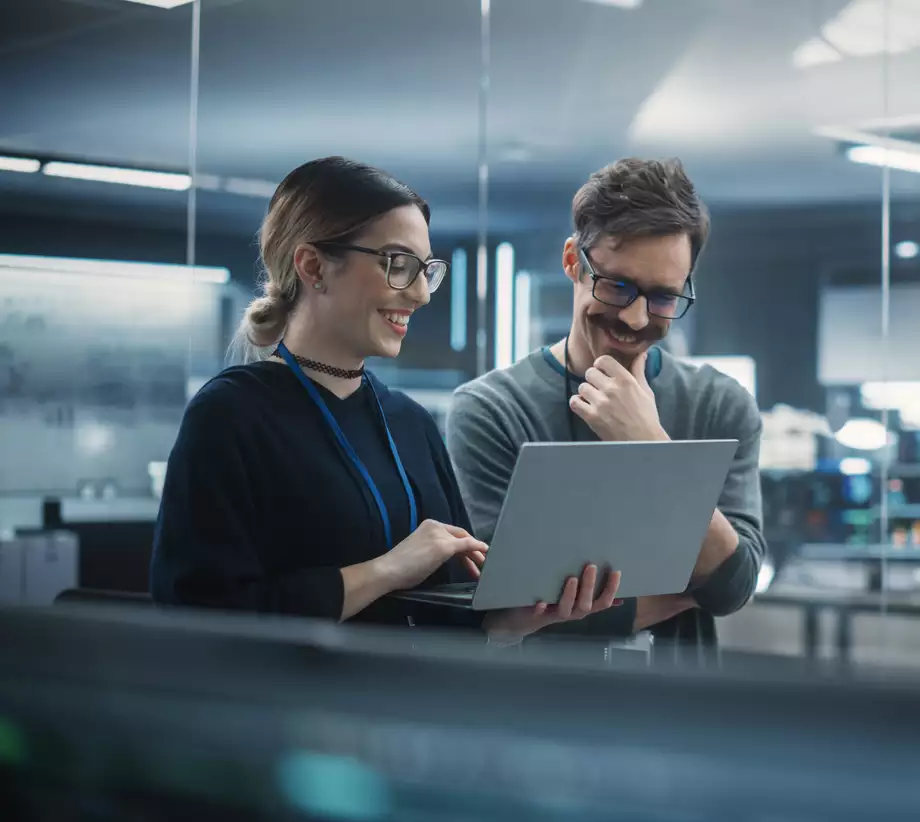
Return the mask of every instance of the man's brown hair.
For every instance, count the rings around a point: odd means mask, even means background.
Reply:
[[[676,159],[660,161],[626,157],[595,172],[574,196],[572,209],[576,243],[581,247],[590,250],[605,234],[624,239],[642,236],[666,236],[686,234],[691,242],[693,268],[709,236],[710,220],[708,210],[696,192],[680,161]]]

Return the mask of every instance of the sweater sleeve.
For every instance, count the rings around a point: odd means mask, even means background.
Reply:
[[[340,619],[344,594],[340,570],[336,567],[308,567],[281,574],[268,574],[260,558],[260,545],[265,529],[252,495],[255,451],[249,447],[233,410],[206,392],[190,403],[169,459],[155,534],[151,570],[151,594],[156,603],[300,615]]]
[[[491,400],[462,389],[455,394],[447,425],[447,447],[459,480],[459,485],[471,513],[477,537],[488,542],[492,539],[522,444],[514,441],[501,421],[503,417]],[[542,633],[566,633],[610,637],[627,637],[632,635],[637,603],[632,599],[624,601],[623,605],[578,621],[550,626]]]
[[[738,439],[739,444],[718,503],[718,508],[735,529],[739,539],[736,551],[699,586],[693,590],[694,597],[701,608],[716,616],[723,616],[736,612],[746,604],[754,594],[758,575],[766,550],[766,542],[762,528],[762,503],[759,462],[762,421],[755,400],[743,389],[732,384],[722,394],[712,433],[712,437]]]
[[[447,448],[458,482],[458,487],[469,511],[476,537],[488,543],[492,539],[514,469],[520,447],[502,426],[497,411],[484,400],[467,389],[460,389],[455,393],[447,419]]]

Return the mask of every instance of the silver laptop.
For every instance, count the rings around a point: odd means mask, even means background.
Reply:
[[[587,563],[599,568],[598,595],[606,580],[606,569],[619,570],[622,574],[618,597],[625,598],[685,591],[738,445],[737,439],[700,441],[631,442],[527,443],[521,449],[479,581],[421,588],[395,594],[402,599],[483,610],[528,606],[540,601],[557,603],[567,576],[579,576]]]

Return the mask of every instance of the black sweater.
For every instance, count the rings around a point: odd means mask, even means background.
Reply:
[[[373,559],[387,551],[382,521],[370,491],[294,373],[284,363],[264,362],[227,369],[208,383],[189,404],[169,460],[155,536],[150,588],[155,602],[339,619],[343,601],[342,567]],[[429,518],[471,529],[447,453],[434,421],[425,409],[401,393],[391,392],[370,374],[415,496],[419,521]],[[316,383],[319,392],[378,487],[390,517],[394,545],[409,534],[409,508],[405,490],[393,460],[372,392],[366,384],[343,401]],[[353,618],[360,621],[406,624],[464,624],[470,620],[453,609],[440,609],[383,598]],[[435,583],[464,579],[458,565],[441,568],[428,582]]]

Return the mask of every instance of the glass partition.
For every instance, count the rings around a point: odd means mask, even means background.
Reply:
[[[274,188],[290,170],[312,159],[336,154],[380,166],[418,191],[432,205],[431,244],[435,255],[453,262],[453,273],[428,306],[414,317],[399,360],[372,363],[375,373],[390,384],[416,393],[437,415],[443,412],[450,391],[471,374],[475,366],[475,284],[477,213],[477,166],[480,9],[476,2],[433,4],[420,0],[380,4],[354,0],[331,4],[302,3],[295,0],[266,0],[231,3],[202,0],[198,134],[197,251],[199,262],[225,265],[231,272],[230,326],[235,325],[258,277],[256,234]]]
[[[490,259],[512,270],[505,285],[499,272],[490,278],[490,312],[513,317],[501,333],[513,340],[510,358],[562,339],[571,324],[572,287],[561,271],[562,247],[571,230],[572,195],[594,170],[626,156],[680,158],[712,214],[712,235],[695,271],[696,302],[661,343],[673,356],[725,372],[755,396],[763,424],[760,459],[764,530],[769,549],[753,603],[717,623],[723,649],[845,664],[877,663],[881,633],[854,635],[855,604],[878,624],[885,602],[879,564],[890,540],[909,543],[914,539],[912,513],[911,487],[886,465],[879,400],[864,400],[875,382],[911,380],[908,351],[917,347],[907,287],[917,263],[911,221],[916,216],[917,174],[893,169],[886,190],[878,151],[898,147],[907,166],[915,166],[916,101],[916,13],[905,4],[863,1],[715,4],[556,0],[493,0],[491,7],[491,76],[488,125]],[[496,337],[489,366],[508,362],[508,346]],[[892,252],[890,288],[880,248],[884,229]],[[897,461],[904,462],[915,437],[901,435]],[[881,324],[883,304],[891,306],[885,344]],[[915,566],[903,565],[902,580],[915,584]],[[908,656],[889,642],[888,658]]]
[[[913,352],[919,350],[915,316],[920,304],[917,226],[920,202],[920,98],[915,81],[920,64],[920,11],[915,5],[888,1],[883,4],[877,37],[883,50],[883,95],[878,116],[859,122],[857,138],[865,160],[880,166],[882,181],[880,272],[881,292],[877,314],[880,340],[877,374],[859,385],[859,402],[888,431],[876,470],[880,492],[878,513],[882,560],[874,570],[884,619],[875,624],[868,615],[854,616],[852,630],[856,661],[894,669],[913,668],[920,643],[916,604],[920,573],[920,415],[920,370]]]
[[[43,605],[63,586],[144,588],[160,470],[174,439],[186,400],[189,314],[186,223],[188,190],[191,6],[162,9],[136,3],[77,3],[61,0],[5,4],[0,12],[0,82],[4,125],[0,145],[0,447],[0,527],[4,565],[0,575],[9,581],[17,563],[25,566],[21,588],[4,595]],[[62,528],[72,535],[43,559],[11,538],[26,539],[31,529]],[[120,521],[136,528],[114,555],[87,531],[99,523]],[[116,567],[129,568],[118,587],[109,574]],[[221,269],[199,272],[203,279],[221,279]]]

